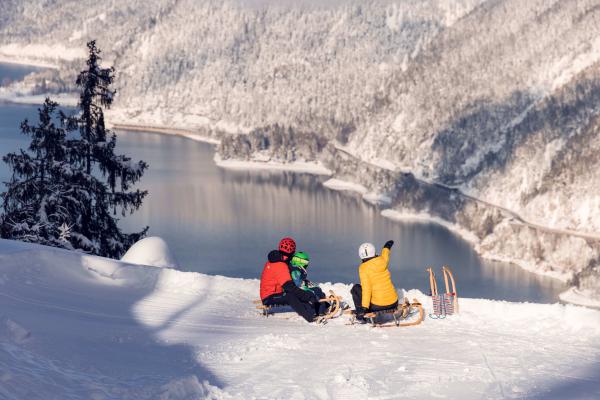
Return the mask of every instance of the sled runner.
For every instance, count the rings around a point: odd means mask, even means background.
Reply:
[[[415,298],[411,304],[406,297],[404,303],[400,304],[394,309],[384,310],[365,313],[364,316],[374,327],[401,327],[414,326],[419,324],[423,321],[424,313],[421,303]],[[355,310],[348,310],[344,312],[352,315],[350,325],[355,324]],[[382,318],[391,315],[392,321],[388,317],[386,321],[381,321]]]
[[[442,269],[446,291],[446,292],[439,295],[435,275],[431,267],[427,268],[429,275],[430,284],[433,309],[433,313],[428,314],[431,319],[442,319],[449,315],[459,312],[458,299],[455,281],[453,274],[448,266],[443,266]],[[452,290],[450,290],[450,282],[452,285]]]
[[[320,299],[319,302],[329,302],[330,306],[325,315],[320,316],[315,321],[320,324],[325,324],[328,320],[339,316],[343,313],[342,308],[342,303],[341,305],[342,297],[337,295],[330,289],[328,297],[324,299]]]
[[[323,324],[327,322],[328,319],[334,318],[342,314],[340,312],[342,309],[342,297],[336,295],[331,289],[329,292],[329,296],[323,299],[320,299],[319,302],[329,302],[330,306],[325,314],[315,318],[315,322]],[[255,300],[252,302],[256,305],[256,309],[260,311],[263,316],[268,317],[269,315],[280,314],[288,314],[288,312],[274,312],[278,309],[284,308],[289,306],[285,304],[268,306],[263,305],[261,300]]]
[[[268,317],[270,316],[268,315],[281,314],[286,314],[294,312],[292,311],[289,312],[285,311],[279,312],[275,312],[275,310],[279,310],[285,308],[290,308],[289,305],[284,304],[280,304],[267,306],[262,304],[261,300],[255,300],[254,303],[256,304],[256,308],[260,311],[263,316]]]

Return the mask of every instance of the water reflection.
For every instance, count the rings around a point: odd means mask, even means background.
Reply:
[[[31,121],[37,119],[37,108],[29,105],[11,104],[4,104],[0,102],[0,182],[6,182],[10,176],[6,163],[2,162],[1,157],[10,152],[16,151],[20,148],[24,148],[29,145],[25,135],[20,134],[20,122],[27,118]],[[0,183],[0,187],[5,187]]]
[[[151,192],[139,211],[121,221],[122,228],[133,231],[150,224],[150,234],[165,237],[184,269],[207,273],[248,278],[258,278],[267,253],[283,235],[294,235],[302,249],[311,254],[310,277],[316,281],[352,282],[357,280],[357,246],[364,241],[372,241],[379,247],[389,238],[396,240],[392,255],[391,268],[396,286],[428,290],[428,281],[424,269],[428,264],[438,268],[445,264],[452,266],[457,277],[459,291],[463,296],[523,301],[554,302],[564,287],[560,282],[528,273],[520,268],[502,263],[481,261],[468,244],[442,227],[426,223],[397,223],[381,217],[379,211],[367,205],[357,197],[341,195],[320,186],[323,178],[302,174],[261,171],[230,171],[217,168],[212,161],[214,152],[211,146],[182,138],[153,134],[123,132],[118,136],[119,151],[149,162],[150,166],[140,185]],[[23,119],[37,120],[37,106],[0,104],[0,155],[26,147],[28,143],[25,136],[20,134],[19,125]],[[0,78],[16,79],[35,69],[0,64]],[[0,182],[8,181],[10,172],[0,161]]]
[[[368,240],[380,245],[390,238],[396,240],[391,265],[396,285],[428,291],[428,282],[424,270],[427,265],[438,267],[444,264],[452,266],[458,278],[459,288],[465,296],[515,300],[544,301],[553,302],[563,285],[555,281],[528,273],[517,267],[501,263],[482,261],[467,243],[438,225],[425,223],[397,223],[381,217],[378,210],[364,203],[357,196],[344,196],[321,187],[322,178],[303,174],[263,171],[235,171],[218,169],[212,161],[213,151],[211,146],[181,138],[161,135],[122,132],[119,137],[119,150],[150,162],[150,168],[143,180],[142,186],[151,192],[141,210],[122,223],[129,229],[137,229],[145,223],[151,226],[150,233],[162,236],[170,243],[185,269],[248,278],[257,278],[266,254],[283,235],[293,235],[301,248],[311,254],[310,273],[314,280],[351,282],[357,279],[357,261],[356,250],[359,244]]]

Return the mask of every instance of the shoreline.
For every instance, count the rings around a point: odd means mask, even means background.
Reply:
[[[45,68],[55,69],[59,69],[61,67],[57,64],[43,61],[39,61],[33,60],[26,58],[13,58],[0,53],[0,63],[7,64],[36,67]]]
[[[51,98],[51,100],[58,102],[61,107],[76,107],[79,101],[79,97],[74,97],[70,94],[66,93],[52,94],[47,93],[47,94],[30,95],[22,96],[13,96],[15,95],[4,96],[0,93],[0,102],[7,104],[9,104],[39,106],[44,103],[46,98]]]
[[[511,264],[516,266],[528,272],[538,275],[554,279],[560,282],[567,283],[572,277],[571,273],[550,272],[537,269],[534,265],[519,260],[499,257],[495,255],[480,250],[479,246],[482,242],[477,236],[467,229],[438,217],[433,216],[427,213],[421,213],[408,210],[400,210],[392,208],[384,208],[380,214],[384,217],[393,221],[410,223],[433,224],[443,227],[468,243],[479,257],[486,260]],[[367,193],[366,189],[361,185],[339,180],[333,178],[325,182],[322,185],[332,190],[352,192],[361,196],[363,200],[369,202],[365,197]]]
[[[85,47],[69,47],[58,44],[43,44],[5,43],[0,46],[0,62],[41,67],[59,69],[62,63],[66,63],[78,60],[84,60],[86,56],[86,52]]]
[[[517,260],[499,258],[491,254],[487,254],[478,249],[481,242],[472,232],[442,219],[426,214],[405,212],[391,208],[385,208],[381,210],[381,215],[393,221],[399,222],[403,221],[427,224],[435,224],[445,228],[467,242],[474,250],[478,256],[485,260],[501,262],[515,265],[524,270],[533,274],[547,277],[564,283],[569,280],[569,274],[558,273],[549,273]],[[303,168],[304,166],[282,163],[270,163],[258,161],[221,160],[219,155],[215,152],[214,163],[221,168],[243,170],[264,170],[283,171],[299,173],[306,173],[318,175],[333,176],[330,172],[319,174],[311,168]],[[130,124],[113,124],[115,130],[121,129],[136,132],[148,132],[160,134],[180,136],[193,140],[214,144],[218,144],[220,140],[194,135],[192,130],[181,128],[172,128],[157,126],[149,126]],[[331,178],[321,184],[328,189],[341,192],[347,191],[359,194],[362,200],[374,206],[386,204],[371,201],[371,197],[378,195],[367,191],[362,185],[340,180],[335,178]],[[532,226],[540,228],[537,224]],[[310,166],[315,168],[315,163]]]
[[[220,140],[206,136],[201,135],[190,129],[178,128],[173,128],[158,126],[151,126],[130,124],[118,123],[107,124],[110,129],[114,129],[116,131],[143,132],[147,132],[172,136],[180,136],[192,140],[216,145],[220,144]]]
[[[565,283],[568,279],[565,274],[548,273],[544,271],[539,271],[533,266],[522,263],[517,260],[499,259],[478,249],[480,240],[474,241],[472,233],[443,220],[427,215],[419,215],[412,213],[404,213],[398,210],[388,208],[381,211],[382,216],[395,221],[405,220],[420,223],[432,223],[442,226],[469,243],[480,258],[492,261],[501,261],[516,265],[526,271],[539,275],[548,277]],[[312,163],[299,165],[273,162],[269,163],[260,161],[224,161],[219,159],[218,154],[215,154],[214,163],[221,168],[238,169],[269,170],[332,176],[332,172],[323,166]],[[190,129],[120,123],[108,124],[111,129],[134,132],[145,132],[183,137],[192,140],[215,145],[219,144],[220,140],[199,134]],[[331,190],[340,191],[349,191],[359,193],[364,202],[377,205],[377,202],[370,201],[362,190],[357,190],[360,185],[349,182],[342,181],[331,178],[340,184],[327,185],[324,181],[323,186]],[[533,227],[552,230],[532,223]],[[39,104],[25,102],[13,103],[18,104]],[[562,232],[567,235],[574,232]],[[376,196],[375,192],[368,195]],[[386,203],[378,203],[383,205]]]
[[[275,161],[252,161],[230,160],[222,160],[216,151],[213,160],[218,167],[226,169],[237,170],[267,170],[300,173],[305,173],[315,175],[328,176],[332,176],[332,171],[328,169],[319,163],[305,162],[284,163]]]

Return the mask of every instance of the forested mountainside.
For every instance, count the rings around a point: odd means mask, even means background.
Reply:
[[[219,152],[222,159],[317,160],[329,166],[338,178],[353,181],[391,198],[390,207],[403,212],[427,212],[475,233],[479,252],[489,257],[510,260],[530,268],[568,274],[585,270],[585,276],[594,276],[600,257],[600,173],[597,168],[600,146],[600,5],[597,0],[561,1],[474,0],[452,1],[270,1],[266,0],[113,2],[63,1],[4,1],[0,21],[0,55],[60,60],[58,48],[81,49],[87,40],[94,37],[118,72],[119,93],[113,118],[124,122],[194,128],[222,138]],[[76,61],[61,62],[63,72],[29,77],[34,91],[69,87],[65,71],[78,68]]]

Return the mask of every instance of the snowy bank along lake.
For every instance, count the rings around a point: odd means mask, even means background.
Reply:
[[[121,221],[126,229],[137,230],[146,225],[150,226],[149,234],[165,238],[183,270],[245,278],[258,278],[267,254],[282,236],[292,235],[297,241],[300,249],[311,255],[309,275],[314,281],[351,283],[358,280],[356,247],[364,241],[372,241],[379,247],[388,239],[395,239],[391,265],[394,283],[399,287],[427,292],[429,283],[424,269],[430,265],[438,269],[444,264],[452,266],[458,281],[458,290],[464,297],[554,303],[566,286],[559,281],[527,272],[513,265],[482,260],[465,241],[439,225],[423,222],[395,222],[383,217],[380,210],[363,202],[360,198],[327,189],[321,185],[328,178],[298,173],[259,170],[247,171],[221,169],[214,164],[214,146],[176,136],[139,132],[118,132],[118,146],[120,152],[149,163],[150,167],[139,186],[150,191],[141,209]],[[5,154],[27,145],[27,138],[18,131],[24,117],[36,122],[37,105],[0,104],[0,153]],[[9,180],[9,171],[3,162],[0,166],[0,181]],[[0,83],[7,72],[7,65],[0,65]],[[10,65],[11,80],[15,78],[15,66]],[[31,69],[23,68],[23,74]]]
[[[35,66],[26,65],[18,64],[4,63],[0,63],[0,86],[4,86],[8,85],[12,82],[20,80],[27,74],[38,71],[42,70],[43,68]]]

